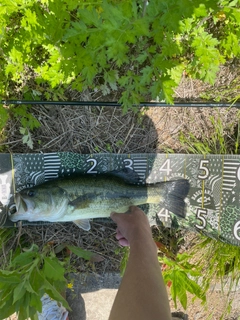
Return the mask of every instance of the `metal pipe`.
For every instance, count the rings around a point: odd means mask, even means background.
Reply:
[[[112,101],[114,102],[108,102],[86,101],[44,101],[24,100],[0,100],[0,104],[8,105],[13,104],[19,105],[23,104],[34,105],[62,105],[95,106],[120,107],[122,104]],[[219,107],[231,107],[240,108],[240,102],[233,103],[229,103],[219,102],[220,103],[212,102],[177,102],[172,105],[166,103],[160,102],[142,102],[137,105],[132,106],[139,107],[194,107],[212,107],[210,108]]]

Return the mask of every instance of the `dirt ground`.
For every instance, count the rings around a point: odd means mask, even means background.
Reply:
[[[141,117],[130,111],[124,116],[119,108],[54,106],[33,106],[32,111],[33,115],[40,121],[41,127],[32,133],[34,149],[30,150],[27,146],[22,144],[22,138],[19,132],[19,122],[15,120],[9,121],[6,140],[1,142],[4,151],[16,153],[68,151],[83,153],[109,152],[118,153],[155,153],[173,151],[179,153],[188,153],[187,147],[179,142],[179,136],[181,132],[190,143],[190,133],[194,138],[212,141],[216,128],[211,119],[220,122],[219,129],[230,153],[235,151],[236,132],[238,132],[238,110],[222,108],[217,109],[207,108],[178,108],[174,107],[160,108],[151,108],[143,111]],[[122,253],[117,253],[118,247],[115,240],[115,225],[98,222],[93,222],[91,231],[85,232],[73,225],[61,224],[33,227],[25,227],[21,230],[21,234],[26,234],[30,242],[34,242],[40,246],[50,241],[56,243],[67,242],[101,254],[106,258],[102,262],[91,264],[76,258],[74,262],[78,272],[93,272],[102,273],[110,271],[118,272]],[[184,77],[180,85],[175,92],[176,98],[186,101],[199,99],[202,94],[207,92],[209,98],[217,91],[220,98],[230,99],[232,96],[226,96],[226,89],[240,79],[239,67],[231,66],[223,66],[214,87],[204,85],[200,82]],[[186,312],[189,320],[205,320],[210,319],[219,320],[227,304],[226,292],[211,289],[207,296],[208,310],[204,308],[198,300],[192,302],[189,296],[189,306]],[[240,291],[231,292],[230,299],[234,298],[231,313],[222,319],[226,320],[235,320],[240,319]],[[95,100],[100,98],[106,101],[107,99],[116,100],[115,96],[101,97],[96,93],[86,92],[82,94],[71,92],[72,100]],[[217,154],[219,145],[214,142]],[[174,312],[173,301],[171,307]]]

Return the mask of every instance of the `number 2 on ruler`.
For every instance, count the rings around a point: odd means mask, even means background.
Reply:
[[[133,170],[133,160],[131,159],[125,159],[123,160],[125,164],[125,168],[129,168],[129,169]]]
[[[97,166],[97,160],[95,159],[88,159],[87,162],[91,162],[92,164],[91,168],[86,172],[89,173],[93,174],[97,173],[97,171],[93,169]]]

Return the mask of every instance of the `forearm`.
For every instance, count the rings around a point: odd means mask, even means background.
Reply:
[[[155,244],[151,238],[148,237],[144,239],[135,239],[130,248],[130,254],[129,259],[124,276],[115,300],[110,316],[109,320],[126,320],[130,319],[147,320],[171,320],[168,298],[165,286],[163,280],[159,263],[157,257],[157,252]]]

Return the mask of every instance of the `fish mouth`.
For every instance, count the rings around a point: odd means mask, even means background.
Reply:
[[[28,211],[28,205],[24,198],[19,194],[15,194],[15,203],[10,206],[8,210],[8,213],[10,220],[15,221],[21,220],[17,217],[20,215],[26,214]]]
[[[22,211],[26,212],[28,211],[28,207],[27,203],[24,199],[20,194],[16,194],[16,204],[17,212],[21,212]]]

